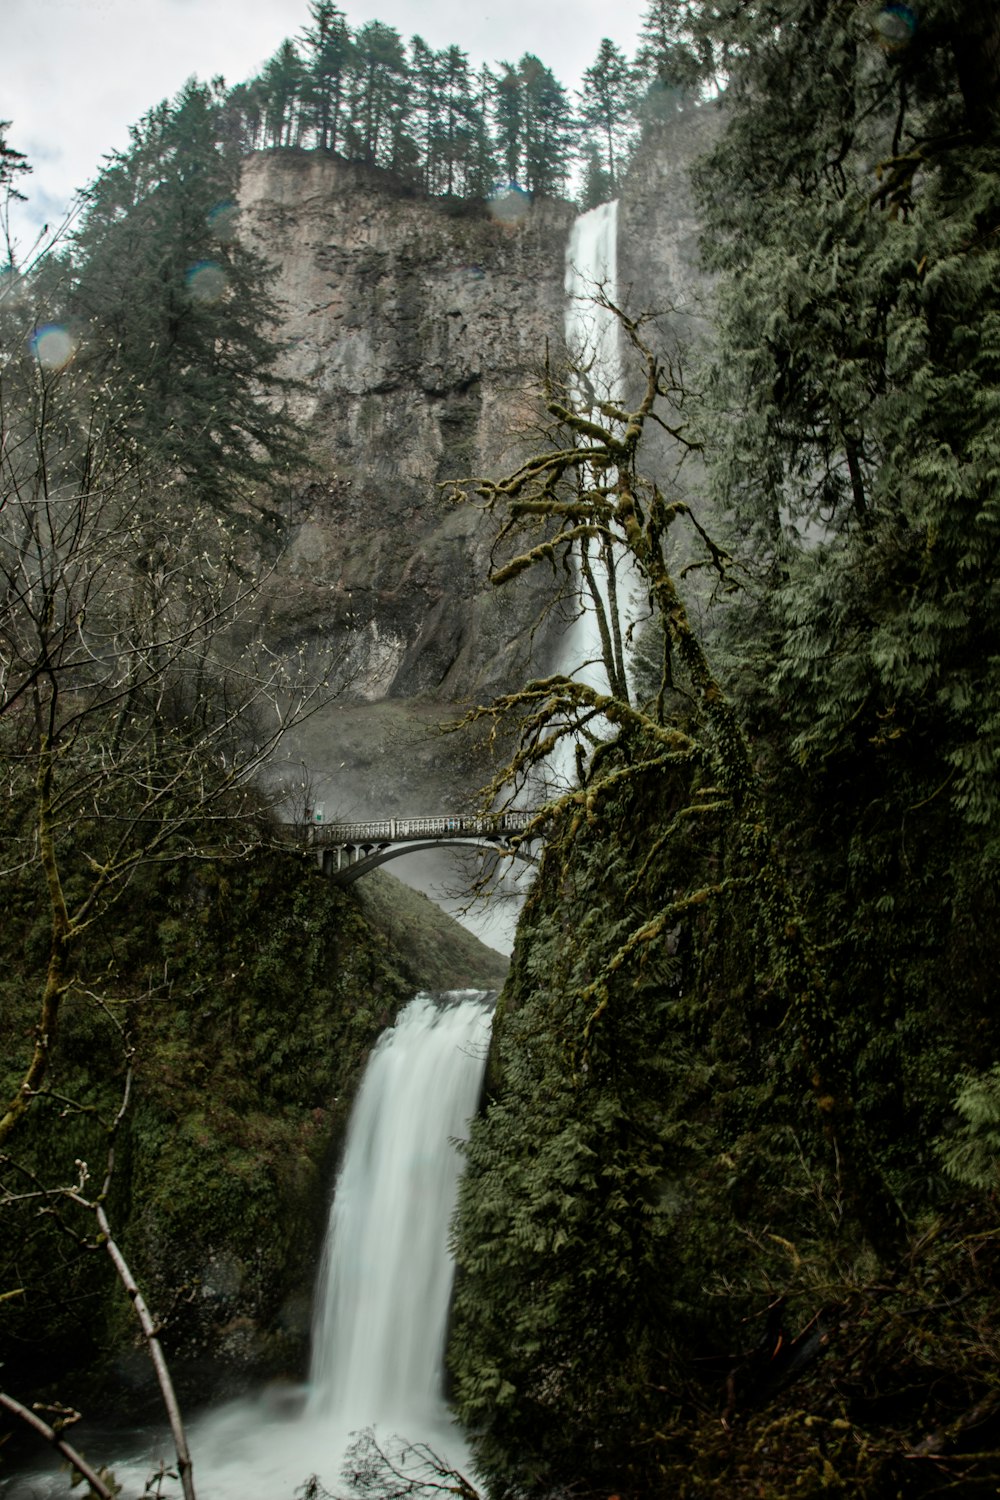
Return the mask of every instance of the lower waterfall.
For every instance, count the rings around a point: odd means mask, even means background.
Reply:
[[[417,997],[375,1048],[353,1111],[343,1164],[334,1197],[319,1284],[314,1328],[310,1412],[359,1425],[389,1421],[402,1427],[442,1421],[442,1365],[453,1268],[447,1248],[462,1159],[451,1143],[464,1135],[477,1103],[488,1038],[488,1017],[479,998],[468,997],[444,1008],[425,995]]]
[[[397,1436],[407,1444],[427,1445],[454,1467],[467,1470],[468,1458],[459,1430],[451,1423],[443,1395],[443,1361],[453,1270],[447,1239],[463,1162],[456,1143],[464,1138],[478,1102],[490,1033],[492,996],[476,991],[416,996],[379,1040],[369,1060],[351,1117],[318,1279],[310,1379],[306,1393],[287,1387],[206,1411],[187,1425],[198,1500],[292,1500],[317,1475],[316,1495],[350,1493],[340,1476],[352,1433],[372,1427],[381,1447]],[[153,1444],[138,1435],[130,1452],[100,1456],[113,1470],[124,1500],[146,1496],[146,1481],[162,1460],[168,1470],[175,1456],[166,1433]],[[69,1495],[69,1477],[48,1470],[0,1483],[5,1500]],[[179,1485],[167,1480],[163,1497],[179,1495]]]
[[[191,1441],[199,1500],[289,1500],[313,1473],[329,1493],[342,1493],[341,1468],[353,1431],[373,1427],[380,1444],[397,1434],[410,1443],[426,1443],[459,1468],[467,1461],[459,1432],[451,1425],[443,1395],[443,1360],[453,1269],[447,1241],[463,1161],[455,1143],[464,1137],[478,1101],[492,1018],[482,992],[462,992],[438,997],[418,995],[384,1034],[371,1055],[353,1111],[334,1195],[318,1283],[309,1389],[304,1409],[295,1419],[274,1421],[258,1405],[256,1418],[246,1402],[206,1415],[192,1426]]]

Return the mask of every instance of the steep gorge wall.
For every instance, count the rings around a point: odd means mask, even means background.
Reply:
[[[712,148],[724,118],[717,106],[688,106],[679,108],[649,128],[630,166],[619,204],[619,281],[630,313],[651,313],[662,335],[692,337],[703,331],[709,287],[699,263],[700,226],[696,196],[690,180],[691,165]]]
[[[304,640],[344,651],[350,685],[340,702],[305,728],[290,754],[307,765],[312,795],[344,813],[432,810],[468,777],[458,746],[428,732],[438,721],[521,680],[532,658],[544,660],[547,642],[530,634],[540,600],[536,585],[495,593],[487,581],[495,524],[472,506],[456,506],[440,487],[447,479],[505,470],[521,453],[539,411],[531,396],[548,347],[558,359],[562,345],[564,247],[574,210],[559,201],[535,204],[520,222],[499,222],[482,208],[411,196],[387,175],[316,153],[284,151],[257,155],[245,167],[241,197],[243,229],[277,269],[275,292],[283,313],[284,373],[302,383],[292,401],[311,438],[313,472],[301,512],[291,517],[290,542],[270,602],[272,639],[281,647]]]
[[[550,583],[542,576],[496,592],[487,581],[496,523],[472,506],[456,506],[440,486],[451,478],[505,472],[526,452],[542,416],[536,392],[545,354],[563,359],[565,250],[574,211],[566,202],[540,201],[516,222],[493,219],[484,207],[423,199],[385,174],[317,153],[285,150],[258,154],[245,165],[241,196],[243,229],[277,270],[275,293],[283,315],[284,373],[299,383],[292,402],[309,435],[311,473],[269,601],[272,641],[287,649],[302,641],[343,653],[349,687],[336,704],[307,723],[288,749],[288,774],[307,783],[304,800],[323,801],[329,817],[443,811],[488,779],[489,764],[469,744],[434,732],[458,710],[517,685],[529,670],[547,669],[558,649],[558,625],[533,632]],[[698,269],[698,226],[687,173],[691,160],[710,146],[719,122],[717,110],[679,109],[651,132],[636,157],[623,190],[619,214],[619,280],[630,311],[671,311],[651,327],[660,345],[701,334],[704,284]],[[648,458],[659,474],[669,474],[676,455],[662,437],[653,437]]]

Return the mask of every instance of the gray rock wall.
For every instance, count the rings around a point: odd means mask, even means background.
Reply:
[[[270,633],[276,648],[332,649],[343,656],[347,686],[339,700],[309,721],[285,747],[284,774],[305,802],[324,801],[328,818],[431,814],[457,806],[490,778],[490,756],[468,742],[437,734],[438,724],[551,666],[559,645],[556,625],[534,630],[548,583],[542,576],[494,592],[487,581],[496,524],[472,506],[456,506],[440,487],[452,478],[506,472],[527,452],[541,419],[536,390],[546,351],[563,358],[564,258],[573,209],[567,203],[537,203],[520,222],[498,222],[483,209],[416,197],[388,175],[313,152],[275,151],[254,156],[244,167],[241,229],[277,268],[275,291],[282,309],[286,373],[301,384],[292,401],[309,434],[309,482],[290,521],[289,544],[269,596]],[[697,222],[686,170],[717,130],[717,111],[688,109],[667,118],[641,147],[619,205],[619,273],[631,310],[670,311],[654,325],[658,342],[700,335],[703,286],[697,267]],[[658,475],[669,478],[677,453],[655,437],[648,458]]]
[[[712,285],[700,266],[701,231],[697,202],[690,175],[693,164],[712,149],[724,119],[717,105],[688,105],[665,111],[659,123],[649,129],[631,165],[620,199],[618,256],[621,293],[631,314],[650,316],[643,335],[682,381],[698,387],[697,364],[710,336]],[[704,472],[699,458],[660,427],[648,423],[641,458],[642,472],[655,480],[665,494],[685,500],[709,530],[717,529],[704,495]],[[710,628],[715,579],[710,570],[689,572],[681,586],[689,609],[703,630]],[[692,558],[704,556],[704,549],[690,526],[674,525],[669,541],[673,568],[678,578]],[[693,410],[664,402],[660,410],[666,422],[678,431],[688,428]],[[637,361],[632,367],[630,394],[638,400],[641,371]]]
[[[288,638],[345,638],[356,670],[350,697],[369,703],[394,698],[459,702],[510,684],[524,667],[529,608],[495,597],[486,580],[494,526],[472,507],[456,507],[439,486],[453,478],[503,471],[520,452],[537,413],[528,394],[542,364],[546,345],[562,347],[563,254],[572,208],[559,202],[535,205],[521,223],[498,223],[484,212],[407,195],[388,175],[316,154],[285,151],[257,155],[245,167],[241,198],[243,229],[279,270],[275,291],[284,312],[285,372],[304,384],[294,403],[311,436],[315,476],[293,530],[272,610],[276,631]]]

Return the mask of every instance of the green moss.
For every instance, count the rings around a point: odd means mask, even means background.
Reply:
[[[506,966],[426,900],[383,873],[368,877],[359,891],[338,890],[298,854],[263,853],[240,863],[179,865],[135,881],[127,905],[90,934],[80,958],[80,982],[66,998],[50,1081],[52,1090],[110,1121],[119,1107],[125,1070],[121,1023],[134,1050],[131,1103],[119,1132],[108,1213],[150,1307],[164,1320],[163,1339],[181,1385],[205,1399],[233,1320],[249,1331],[242,1377],[302,1372],[308,1333],[305,1319],[326,1219],[329,1189],[353,1093],[373,1042],[414,990],[496,982]],[[112,1379],[117,1360],[136,1343],[136,1324],[105,1255],[84,1248],[29,1201],[6,1209],[0,1252],[0,1289],[25,1291],[0,1305],[0,1356],[19,1391],[49,1385],[64,1398],[81,1370]],[[46,1187],[73,1181],[75,1160],[89,1162],[92,1191],[104,1172],[108,1141],[101,1121],[55,1100],[38,1100],[11,1145],[18,1165],[4,1172],[11,1188],[33,1171]],[[1,933],[5,1086],[16,1085],[19,1055],[30,1043],[43,944],[28,941],[36,923],[31,895],[16,888],[11,907],[21,916]],[[94,1237],[92,1217],[63,1202],[59,1214],[73,1234]]]

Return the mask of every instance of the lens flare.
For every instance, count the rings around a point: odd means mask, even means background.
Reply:
[[[531,194],[513,181],[498,184],[488,200],[488,210],[492,217],[502,223],[517,224],[525,218],[531,207]]]
[[[901,50],[908,46],[912,40],[917,26],[917,14],[914,8],[905,4],[898,3],[882,7],[875,18],[874,27],[880,45],[887,51],[893,52]]]
[[[30,350],[44,370],[58,371],[66,367],[75,355],[78,342],[65,326],[54,324],[48,324],[36,330],[30,340]]]
[[[226,200],[214,206],[206,216],[206,222],[209,228],[217,239],[224,242],[229,242],[235,237],[236,223],[238,212],[238,206],[233,200]]]
[[[213,303],[219,300],[225,292],[227,283],[226,274],[222,267],[215,261],[200,261],[186,272],[185,281],[189,297],[192,301],[205,304]]]

